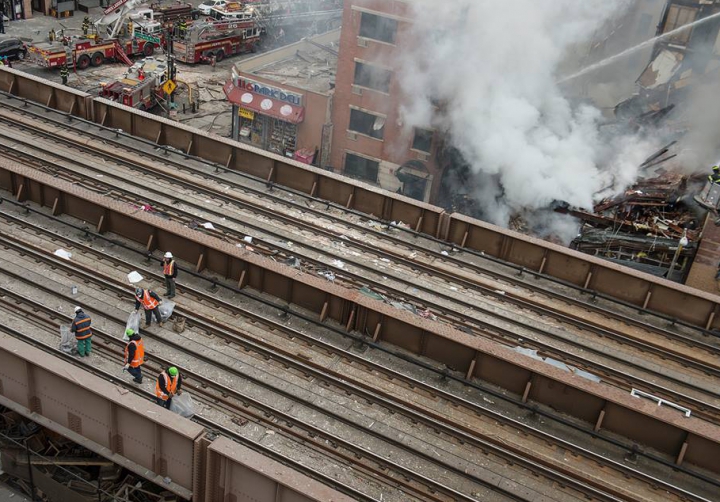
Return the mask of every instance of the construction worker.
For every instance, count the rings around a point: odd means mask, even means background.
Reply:
[[[2,57],[0,57],[0,66],[5,66],[4,61]]]
[[[60,71],[60,75],[62,79],[62,85],[67,85],[68,78],[69,74],[69,71],[66,63],[61,67]]]
[[[77,349],[79,357],[90,356],[92,347],[91,341],[93,332],[91,326],[91,319],[88,315],[84,313],[81,307],[76,306],[74,310],[75,316],[72,323],[71,332],[74,333],[77,341]]]
[[[164,326],[159,312],[158,305],[163,302],[160,297],[154,292],[149,290],[144,290],[138,287],[135,291],[135,296],[136,300],[135,305],[135,311],[139,310],[140,306],[142,306],[145,312],[145,323],[144,327],[148,328],[151,324],[153,314],[160,327]]]
[[[82,30],[84,35],[87,35],[89,30],[90,24],[90,20],[88,16],[85,16],[82,23]]]
[[[165,294],[167,298],[172,298],[176,296],[175,279],[177,276],[177,268],[171,252],[166,252],[162,264],[165,280],[166,290]]]
[[[166,408],[170,409],[173,396],[181,394],[182,377],[176,367],[172,366],[158,375],[155,392],[156,392],[156,400],[157,404]]]
[[[56,33],[54,29],[50,29],[48,36],[49,42],[54,42],[56,38]]]
[[[708,180],[712,183],[719,183],[720,181],[720,166],[717,165],[712,167],[712,174],[708,176]]]
[[[125,348],[124,370],[128,371],[133,377],[133,381],[136,383],[141,384],[143,379],[142,375],[141,366],[144,362],[144,344],[139,334],[129,327],[124,334],[129,337],[129,341]]]
[[[185,20],[181,20],[179,24],[179,34],[180,38],[185,38],[185,34],[187,29],[187,24]]]

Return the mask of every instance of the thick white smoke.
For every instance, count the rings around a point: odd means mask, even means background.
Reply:
[[[415,40],[412,50],[404,52],[399,63],[400,83],[406,98],[401,108],[402,122],[409,132],[414,127],[434,127],[442,132],[476,172],[488,173],[488,182],[476,196],[490,221],[505,226],[513,213],[546,207],[554,200],[562,200],[579,207],[590,208],[599,191],[610,186],[620,191],[634,180],[638,164],[651,152],[625,137],[610,141],[598,131],[603,120],[600,111],[589,105],[572,106],[557,83],[561,76],[557,69],[570,48],[590,39],[596,30],[627,6],[627,0],[515,0],[509,3],[496,0],[416,0],[411,2],[415,22],[409,35]]]

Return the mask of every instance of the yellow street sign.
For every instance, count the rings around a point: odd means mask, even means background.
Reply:
[[[165,93],[169,95],[173,93],[177,86],[173,80],[167,80],[163,86],[163,91],[164,89]]]
[[[239,108],[239,115],[244,118],[251,120],[254,120],[255,115],[253,111],[242,108]]]

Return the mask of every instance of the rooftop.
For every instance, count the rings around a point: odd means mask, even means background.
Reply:
[[[249,74],[275,81],[279,84],[291,86],[320,94],[328,94],[331,88],[330,84],[335,81],[339,46],[340,28],[315,37],[304,39],[299,42],[245,60],[235,65],[235,70],[239,73]]]

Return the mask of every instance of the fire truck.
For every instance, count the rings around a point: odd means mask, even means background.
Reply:
[[[133,29],[129,15],[139,0],[118,0],[104,11],[105,15],[94,24],[97,33],[81,37],[63,37],[56,42],[29,44],[28,49],[29,59],[36,64],[49,68],[56,68],[65,64],[78,69],[85,69],[91,66],[100,66],[107,60],[119,60],[127,64],[132,65],[129,55],[138,55],[151,56],[157,46],[161,46],[163,42],[162,33],[144,33],[141,26]]]
[[[174,55],[178,61],[191,64],[211,61],[213,57],[218,62],[229,56],[256,51],[265,31],[255,19],[241,21],[227,20],[219,20],[197,21],[189,25],[182,38],[175,39],[173,43]]]
[[[100,96],[124,105],[143,110],[148,110],[154,107],[163,96],[162,86],[167,78],[167,65],[166,61],[148,57],[130,67],[123,78],[108,84],[101,84]]]

